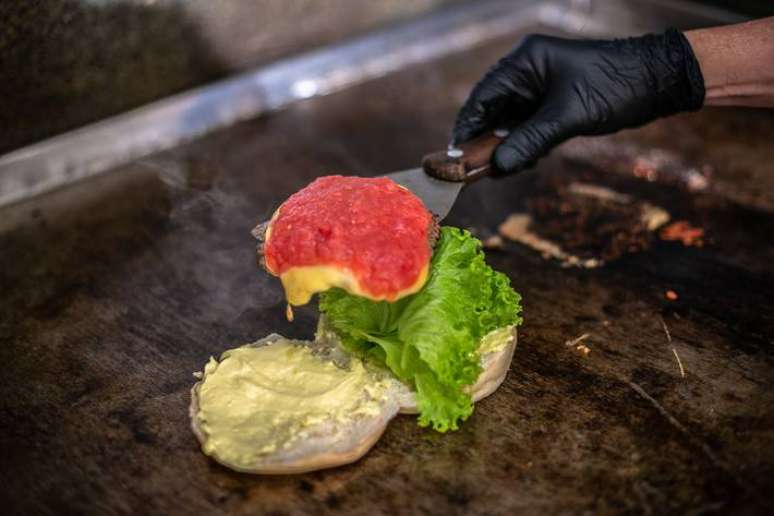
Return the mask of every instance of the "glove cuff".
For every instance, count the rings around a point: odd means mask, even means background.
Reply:
[[[655,91],[659,92],[656,108],[659,116],[666,116],[685,111],[695,111],[701,108],[704,102],[705,92],[704,80],[699,64],[687,38],[678,30],[670,28],[662,34],[645,36],[652,39],[651,53]]]

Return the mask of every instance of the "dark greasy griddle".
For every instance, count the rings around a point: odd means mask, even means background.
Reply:
[[[327,97],[305,101],[270,117],[248,122],[84,184],[3,211],[0,244],[0,503],[4,514],[102,514],[317,513],[335,509],[362,514],[416,511],[446,514],[541,513],[763,513],[774,501],[774,204],[770,197],[774,183],[774,118],[771,113],[736,110],[711,111],[670,119],[617,138],[675,150],[685,159],[713,165],[718,193],[693,194],[673,185],[649,182],[551,156],[535,174],[479,184],[464,192],[447,223],[491,231],[512,211],[522,208],[530,193],[581,178],[669,206],[674,216],[705,228],[713,243],[700,249],[657,240],[645,251],[625,255],[596,270],[565,268],[516,243],[488,255],[493,266],[508,273],[524,298],[525,320],[511,372],[499,392],[481,403],[459,432],[443,435],[419,428],[412,417],[398,417],[366,459],[345,468],[285,478],[242,475],[227,470],[202,455],[187,425],[191,376],[210,356],[275,331],[302,338],[312,335],[315,309],[299,310],[295,324],[287,323],[279,283],[257,270],[250,228],[268,216],[284,198],[319,175],[334,172],[368,175],[415,166],[423,153],[445,146],[453,114],[476,76],[512,44],[511,40],[413,69]],[[682,379],[660,320],[670,329],[687,376]],[[564,342],[589,332],[587,358]],[[664,300],[667,289],[679,293],[677,302]]]

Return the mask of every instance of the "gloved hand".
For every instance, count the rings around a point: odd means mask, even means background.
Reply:
[[[697,61],[687,39],[678,31],[671,29],[662,34],[619,40],[583,41],[536,35],[529,36],[509,54],[504,57],[480,80],[459,112],[453,132],[453,143],[462,143],[488,130],[503,128],[511,129],[511,133],[496,149],[492,162],[496,174],[517,172],[530,167],[556,145],[573,136],[606,134],[625,128],[639,126],[656,118],[684,111],[697,110],[702,106],[705,92],[703,78]]]

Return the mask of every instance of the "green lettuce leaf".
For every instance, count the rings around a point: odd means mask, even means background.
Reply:
[[[472,401],[463,387],[474,383],[481,371],[478,349],[481,338],[491,331],[509,325],[520,324],[520,296],[511,287],[508,277],[492,269],[485,262],[479,241],[464,230],[443,226],[433,257],[428,281],[419,292],[393,303],[377,302],[349,294],[340,289],[332,289],[320,296],[320,309],[332,329],[341,337],[344,348],[352,352],[369,356],[383,363],[399,378],[415,388],[420,412],[419,423],[442,432],[457,429],[459,420],[465,420],[473,411]]]

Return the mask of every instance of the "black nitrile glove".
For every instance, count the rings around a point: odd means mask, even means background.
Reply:
[[[662,116],[700,109],[704,99],[704,81],[697,61],[687,39],[678,31],[671,29],[662,34],[619,40],[583,41],[536,35],[529,36],[509,54],[501,59],[478,83],[459,112],[453,132],[454,143],[462,143],[488,130],[500,128],[510,129],[511,133],[496,150],[492,160],[496,173],[513,173],[530,167],[556,145],[573,136],[605,134],[640,125]]]

